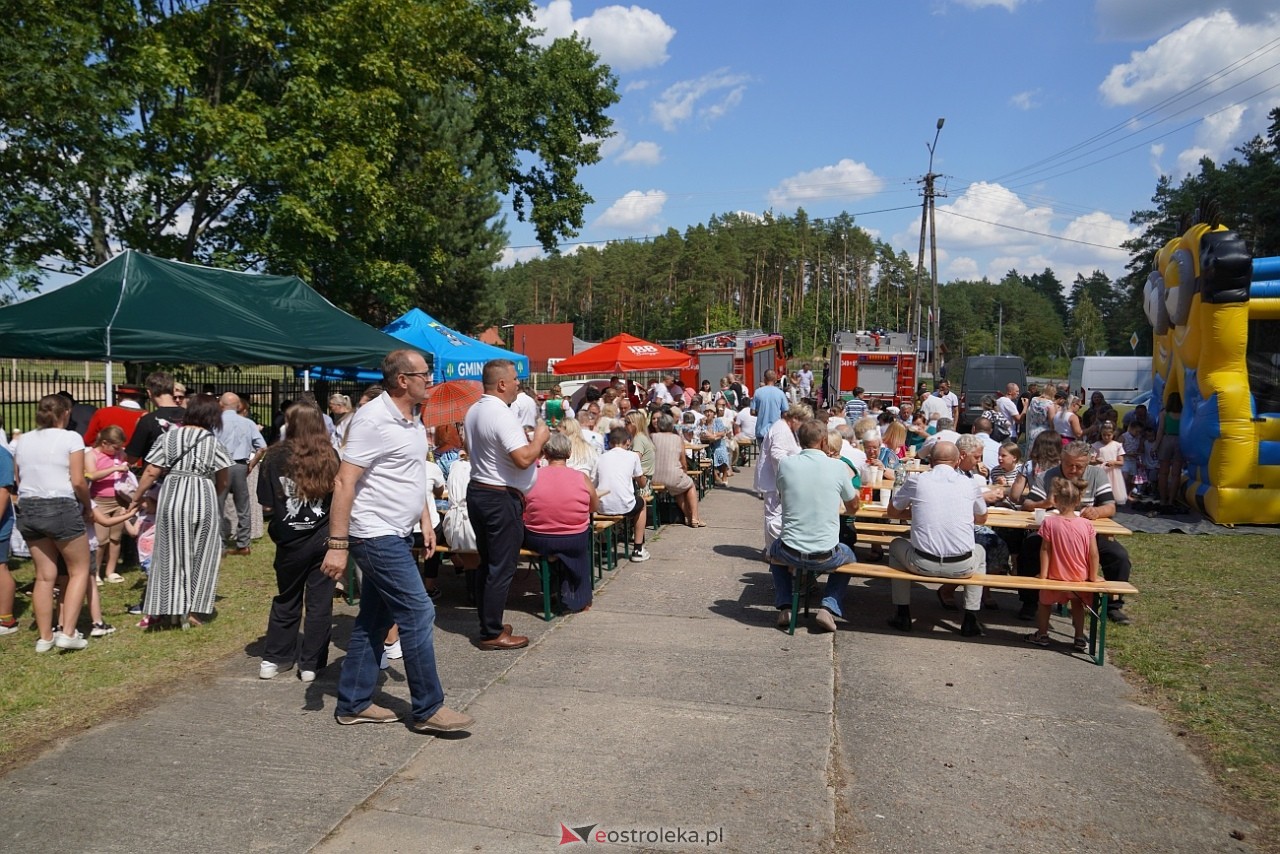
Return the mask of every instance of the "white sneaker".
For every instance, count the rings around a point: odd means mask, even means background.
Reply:
[[[44,653],[54,649],[55,640],[51,638],[50,640],[37,639],[35,648],[37,653]]]
[[[113,584],[118,583],[122,583],[126,580],[123,576],[118,573],[112,573],[106,576],[106,581]]]
[[[55,633],[53,640],[53,644],[58,648],[64,650],[79,650],[88,647],[88,641],[78,632],[71,636],[61,633]]]
[[[279,668],[277,664],[264,660],[260,663],[259,678],[264,680],[273,678],[279,673]]]
[[[403,658],[403,653],[400,640],[398,640],[393,643],[385,647],[385,655],[390,660],[398,660]]]
[[[102,621],[101,623],[93,623],[91,628],[90,637],[103,637],[115,633],[116,628]]]
[[[316,671],[306,670],[300,670],[298,673],[298,678],[304,683],[310,683],[314,682],[317,676]]]
[[[630,560],[632,562],[643,562],[648,560],[651,558],[651,554],[642,545],[634,548],[631,555]]]

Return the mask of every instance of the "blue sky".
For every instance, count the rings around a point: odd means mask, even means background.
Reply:
[[[656,0],[625,6],[587,0],[551,0],[538,6],[537,24],[551,38],[575,31],[586,37],[619,78],[620,102],[611,111],[617,136],[605,142],[603,160],[579,175],[594,201],[579,237],[562,247],[662,234],[731,211],[793,215],[799,206],[815,219],[849,211],[861,227],[915,256],[919,238],[920,187],[938,117],[946,117],[933,164],[946,197],[937,199],[940,279],[999,277],[1011,267],[1030,274],[1051,266],[1066,283],[1097,268],[1117,277],[1128,258],[1118,245],[1134,233],[1127,220],[1133,210],[1148,207],[1159,174],[1184,175],[1204,153],[1223,163],[1241,142],[1266,130],[1266,112],[1280,103],[1280,13],[1273,2],[1226,0],[1219,9],[1185,0],[901,0],[895,3]],[[511,244],[504,261],[539,255],[531,229],[508,216]]]

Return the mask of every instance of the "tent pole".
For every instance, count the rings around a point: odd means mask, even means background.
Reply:
[[[105,362],[105,375],[106,393],[105,398],[107,406],[114,406],[114,401],[113,372],[113,363],[109,360]]]
[[[304,381],[304,391],[310,391],[311,388],[310,383],[310,373],[309,368],[304,371],[303,377]]]

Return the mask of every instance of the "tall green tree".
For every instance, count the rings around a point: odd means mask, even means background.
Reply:
[[[605,110],[617,100],[615,77],[576,37],[536,46],[529,0],[109,0],[87,5],[69,0],[0,0],[0,10],[17,35],[0,42],[0,127],[7,144],[0,153],[0,268],[28,274],[50,257],[71,270],[92,266],[123,245],[173,258],[303,274],[336,302],[376,322],[420,302],[444,316],[468,314],[478,300],[460,298],[482,286],[504,240],[497,214],[499,193],[508,192],[518,217],[530,219],[546,248],[577,233],[588,197],[577,170],[599,159],[598,144],[611,133]]]

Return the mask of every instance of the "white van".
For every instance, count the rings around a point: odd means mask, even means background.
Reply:
[[[1094,392],[1101,392],[1109,404],[1122,403],[1151,388],[1153,381],[1151,357],[1125,356],[1074,357],[1070,365],[1068,381],[1071,392],[1076,395],[1082,395],[1086,404]]]

